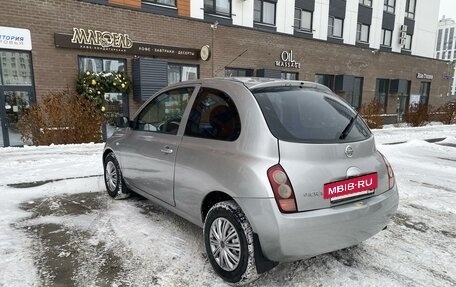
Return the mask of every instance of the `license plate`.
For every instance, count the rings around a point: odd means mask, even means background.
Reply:
[[[369,194],[374,192],[378,185],[378,177],[377,173],[374,173],[361,176],[324,184],[324,190],[323,194],[325,199],[329,199],[332,201],[339,200],[360,195]]]

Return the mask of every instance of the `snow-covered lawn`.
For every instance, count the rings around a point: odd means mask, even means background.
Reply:
[[[123,201],[112,200],[105,194],[102,173],[101,155],[103,144],[86,144],[64,146],[9,148],[0,149],[0,286],[225,286],[224,282],[215,275],[206,257],[200,229],[177,216],[137,196]],[[401,197],[398,213],[387,229],[356,247],[318,256],[308,260],[281,264],[252,284],[252,286],[456,286],[456,170],[456,125],[415,128],[393,128],[374,131],[378,149],[387,156],[395,171]],[[424,141],[430,139],[441,139],[435,143]]]

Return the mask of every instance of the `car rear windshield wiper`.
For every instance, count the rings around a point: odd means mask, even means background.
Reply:
[[[340,139],[342,140],[346,138],[350,132],[358,116],[358,114],[357,114],[353,117],[352,117],[350,121],[341,134],[339,138]]]

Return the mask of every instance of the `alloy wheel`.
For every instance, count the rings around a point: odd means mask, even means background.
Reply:
[[[110,191],[113,192],[115,191],[117,184],[117,179],[118,177],[117,170],[114,163],[111,161],[110,161],[106,164],[105,173],[105,177],[106,183]]]
[[[214,258],[218,265],[223,269],[227,271],[233,271],[239,265],[241,253],[241,247],[238,233],[234,227],[227,219],[223,218],[216,218],[212,224],[210,230],[209,238],[211,251]]]

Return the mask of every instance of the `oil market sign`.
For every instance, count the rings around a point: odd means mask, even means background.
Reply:
[[[150,44],[148,43],[134,42],[128,34],[79,28],[73,28],[73,34],[65,34],[55,33],[54,36],[55,46],[59,48],[66,48],[86,50],[97,52],[108,52],[135,55],[139,55],[151,57],[176,58],[187,59],[197,59],[199,56],[199,49],[175,47]]]
[[[291,50],[289,51],[282,51],[282,52],[280,56],[280,60],[276,60],[275,62],[275,66],[279,67],[292,68],[300,69],[301,65],[301,63],[296,62],[293,58],[293,51]]]

